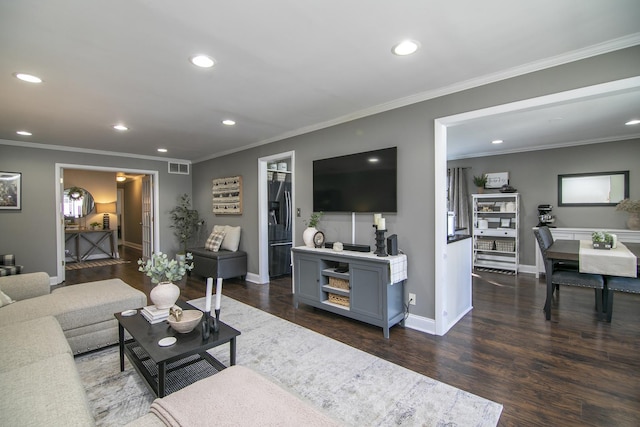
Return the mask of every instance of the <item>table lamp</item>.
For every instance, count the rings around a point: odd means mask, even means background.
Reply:
[[[103,230],[110,230],[110,220],[109,213],[116,213],[116,202],[110,202],[108,203],[96,203],[96,213],[103,213]]]

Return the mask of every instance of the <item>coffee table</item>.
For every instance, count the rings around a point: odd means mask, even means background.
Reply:
[[[200,325],[187,335],[174,331],[166,321],[151,325],[140,313],[138,308],[136,315],[124,316],[120,313],[114,313],[119,325],[120,371],[124,371],[124,356],[126,355],[138,373],[143,377],[153,393],[158,397],[163,397],[198,380],[214,374],[227,367],[209,354],[207,350],[229,342],[230,348],[230,365],[236,365],[236,337],[242,333],[220,321],[219,332],[212,332],[207,340],[203,340]],[[177,337],[177,342],[171,346],[163,347],[157,343],[164,337]],[[195,308],[183,302],[176,303],[185,310]],[[132,339],[125,340],[125,330],[131,335]]]

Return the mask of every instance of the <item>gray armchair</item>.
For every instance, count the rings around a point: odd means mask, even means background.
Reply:
[[[545,273],[547,278],[551,277],[551,282],[557,290],[559,285],[574,286],[592,288],[595,290],[595,307],[598,319],[602,320],[604,316],[603,310],[605,282],[601,275],[594,274],[580,273],[575,270],[567,269],[561,264],[555,263],[551,264],[548,262],[547,251],[553,243],[553,238],[547,226],[543,226],[534,231],[535,236],[541,251],[545,267]]]

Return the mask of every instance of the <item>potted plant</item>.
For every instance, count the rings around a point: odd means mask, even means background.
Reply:
[[[634,230],[640,230],[640,200],[623,199],[616,207],[616,210],[621,211],[625,211],[629,213],[629,217],[627,221],[627,225],[629,229]]]
[[[310,247],[315,247],[313,240],[314,236],[318,231],[316,227],[320,220],[324,212],[313,212],[310,217],[309,221],[303,221],[307,227],[303,233],[303,239],[305,246]]]
[[[484,174],[479,176],[474,176],[473,179],[474,184],[477,188],[479,194],[484,192],[484,188],[487,182],[487,176],[488,175]]]
[[[592,240],[593,248],[598,249],[611,249],[613,246],[614,237],[610,233],[599,231],[592,233]]]
[[[157,284],[150,292],[150,298],[154,304],[159,309],[168,309],[174,305],[178,298],[180,293],[180,288],[171,282],[181,280],[184,275],[193,268],[193,263],[186,263],[194,258],[191,253],[185,253],[185,261],[180,261],[173,259],[169,259],[167,255],[161,252],[154,253],[147,261],[140,259],[138,260],[139,270],[147,276],[151,278],[151,282]]]
[[[204,222],[199,219],[199,215],[197,210],[191,208],[191,200],[189,195],[185,193],[179,197],[179,204],[170,211],[170,217],[172,224],[169,226],[174,229],[174,234],[177,238],[180,245],[180,249],[178,253],[184,262],[184,254],[186,254],[187,245],[189,240],[193,235],[197,227],[201,226]]]
[[[100,225],[100,223],[98,222],[93,222],[91,223],[90,224],[91,230],[96,230]]]

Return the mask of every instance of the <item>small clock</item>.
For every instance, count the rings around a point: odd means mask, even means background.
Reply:
[[[314,234],[313,241],[316,248],[320,248],[324,246],[325,240],[325,236],[323,232],[319,231],[318,231]]]

